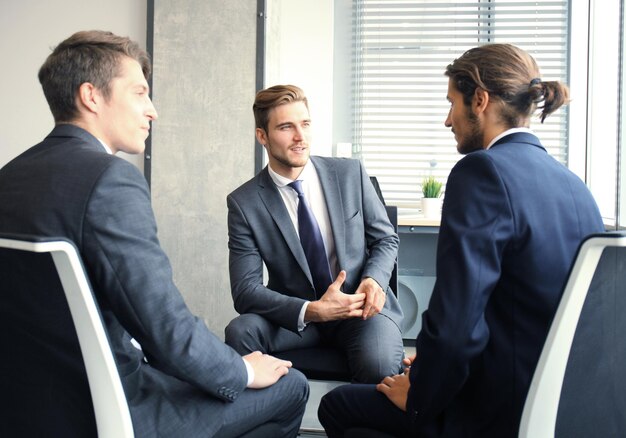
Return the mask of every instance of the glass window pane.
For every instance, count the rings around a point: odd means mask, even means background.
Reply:
[[[389,203],[404,207],[416,207],[421,196],[420,183],[425,175],[432,174],[445,181],[450,170],[461,157],[457,152],[453,136],[443,124],[449,108],[446,98],[448,81],[444,74],[445,66],[471,47],[490,42],[505,42],[514,44],[530,52],[536,59],[542,71],[542,79],[567,81],[569,44],[568,1],[516,1],[508,0],[486,1],[469,0],[453,2],[440,0],[415,1],[354,0],[353,83],[354,105],[353,149],[363,161],[370,175],[376,176]],[[557,159],[567,165],[568,111],[565,107],[547,119],[544,126],[534,119],[531,128],[535,130],[548,150]]]

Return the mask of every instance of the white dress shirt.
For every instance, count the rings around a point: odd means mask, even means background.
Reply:
[[[316,169],[310,159],[305,166],[297,179],[302,181],[302,189],[306,200],[318,223],[324,244],[325,250],[333,279],[337,277],[339,271],[335,248],[334,238],[332,232],[327,206],[325,198]],[[277,187],[296,231],[298,234],[298,218],[297,214],[298,200],[297,192],[291,187],[287,185],[294,181],[282,176],[277,173],[268,165],[269,175]],[[298,329],[301,331],[307,326],[303,319],[309,302],[307,300],[300,311]]]

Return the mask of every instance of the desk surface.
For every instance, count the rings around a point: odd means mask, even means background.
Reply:
[[[403,208],[398,210],[398,226],[433,226],[438,227],[440,224],[440,217],[427,218],[422,215],[420,210],[416,209],[411,209]]]

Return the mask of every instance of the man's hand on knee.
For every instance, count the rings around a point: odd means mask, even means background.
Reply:
[[[292,362],[279,359],[267,354],[262,354],[259,350],[242,357],[252,366],[254,373],[254,379],[248,388],[258,389],[270,386],[277,382],[281,377],[287,374],[292,366]]]

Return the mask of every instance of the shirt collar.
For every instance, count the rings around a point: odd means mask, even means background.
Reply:
[[[497,141],[506,136],[514,133],[523,132],[533,134],[535,133],[530,129],[525,127],[515,127],[517,128],[512,128],[505,131],[496,136],[495,138],[491,140],[486,149],[490,149]]]
[[[113,154],[111,149],[101,140],[98,137],[98,140],[101,144],[107,153],[111,155]]]
[[[280,188],[286,186],[294,181],[281,175],[280,175],[273,170],[268,163],[268,171],[271,178],[276,185],[276,186]],[[297,179],[306,180],[311,173],[315,171],[314,166],[309,158],[301,173]]]

